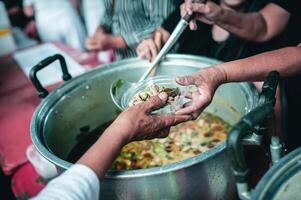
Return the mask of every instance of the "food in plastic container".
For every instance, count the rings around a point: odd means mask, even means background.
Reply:
[[[175,78],[170,76],[155,76],[157,77],[152,77],[145,80],[139,83],[128,90],[123,96],[121,102],[121,106],[125,109],[129,107],[140,103],[149,100],[153,96],[157,95],[162,92],[166,92],[168,96],[167,105],[155,112],[168,113],[172,113],[183,106],[184,98],[187,89],[183,86],[179,85],[175,82]]]

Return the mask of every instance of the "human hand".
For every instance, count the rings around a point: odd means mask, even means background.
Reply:
[[[154,60],[160,50],[162,46],[168,39],[170,35],[166,30],[160,27],[153,33],[151,37],[144,40],[139,44],[136,50],[137,55],[141,58],[146,59],[150,62]]]
[[[189,22],[190,29],[192,30],[196,30],[197,28],[196,20],[198,20],[208,24],[214,24],[216,20],[218,20],[220,17],[222,13],[222,8],[218,5],[210,1],[209,1],[205,3],[194,3],[193,0],[185,0],[185,3],[182,4],[180,8],[181,12],[181,16],[183,17],[187,14],[191,14],[190,15],[194,14],[194,18]]]
[[[111,34],[106,32],[103,28],[98,28],[94,34],[90,37],[87,38],[86,41],[85,45],[88,50],[97,50],[101,51],[110,49],[111,48],[111,44],[112,36]]]
[[[109,128],[115,130],[115,132],[119,132],[125,143],[132,141],[136,141],[148,139],[159,138],[163,138],[168,136],[170,129],[170,127],[189,120],[191,119],[191,115],[171,115],[151,114],[151,112],[165,105],[168,97],[166,93],[161,93],[158,95],[153,97],[149,100],[145,102],[135,105],[129,108],[125,111],[121,113]]]
[[[175,114],[182,115],[191,115],[193,119],[196,119],[200,114],[211,102],[214,95],[215,91],[219,85],[226,81],[226,77],[223,70],[216,67],[209,67],[191,75],[182,77],[179,77],[175,80],[181,85],[187,86],[190,85],[194,85],[198,88],[196,91],[188,93],[185,97],[192,100],[187,102],[182,109],[178,110]]]
[[[107,50],[113,48],[113,49],[124,48],[127,46],[122,36],[115,36],[105,30],[104,28],[100,27],[96,30],[96,31],[94,35],[86,39],[86,48],[89,50],[95,50],[102,51]]]

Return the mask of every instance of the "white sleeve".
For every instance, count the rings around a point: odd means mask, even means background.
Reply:
[[[99,180],[97,176],[92,169],[84,165],[79,164],[75,164],[70,168],[58,177],[49,182],[47,185],[36,197],[32,198],[32,200],[90,200],[98,200],[99,198],[100,185]]]

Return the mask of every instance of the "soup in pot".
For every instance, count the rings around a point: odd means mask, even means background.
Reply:
[[[118,170],[140,169],[160,166],[171,163],[180,161],[200,154],[215,146],[226,139],[230,127],[231,126],[220,118],[208,113],[202,113],[197,120],[183,123],[171,128],[171,132],[167,138],[132,142],[123,147],[119,155],[111,168]]]
[[[141,169],[160,166],[187,159],[202,153],[224,141],[230,128],[230,125],[220,118],[209,113],[203,112],[197,120],[186,122],[171,128],[171,131],[168,137],[161,139],[157,139],[132,142],[123,147],[119,155],[116,159],[112,166],[112,170],[120,170]],[[76,162],[80,157],[98,138],[105,129],[111,123],[109,122],[93,131],[89,131],[89,127],[83,127],[77,138],[78,143],[71,151],[67,159],[70,162]]]

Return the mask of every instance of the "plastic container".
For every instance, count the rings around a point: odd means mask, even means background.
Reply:
[[[26,149],[26,155],[31,164],[33,165],[36,171],[42,178],[46,179],[50,179],[58,175],[57,169],[56,169],[55,165],[50,162],[47,160],[41,155],[39,153],[32,144]]]
[[[180,93],[179,96],[175,100],[168,103],[162,108],[154,112],[159,113],[171,114],[173,113],[178,109],[179,109],[183,106],[184,100],[187,90],[187,88],[176,83],[175,79],[176,78],[171,76],[161,75],[162,76],[151,77],[143,81],[138,83],[125,92],[121,99],[121,106],[124,110],[128,108],[130,103],[136,94],[140,93],[144,91],[151,85],[155,85],[160,86],[166,88],[178,88]]]

